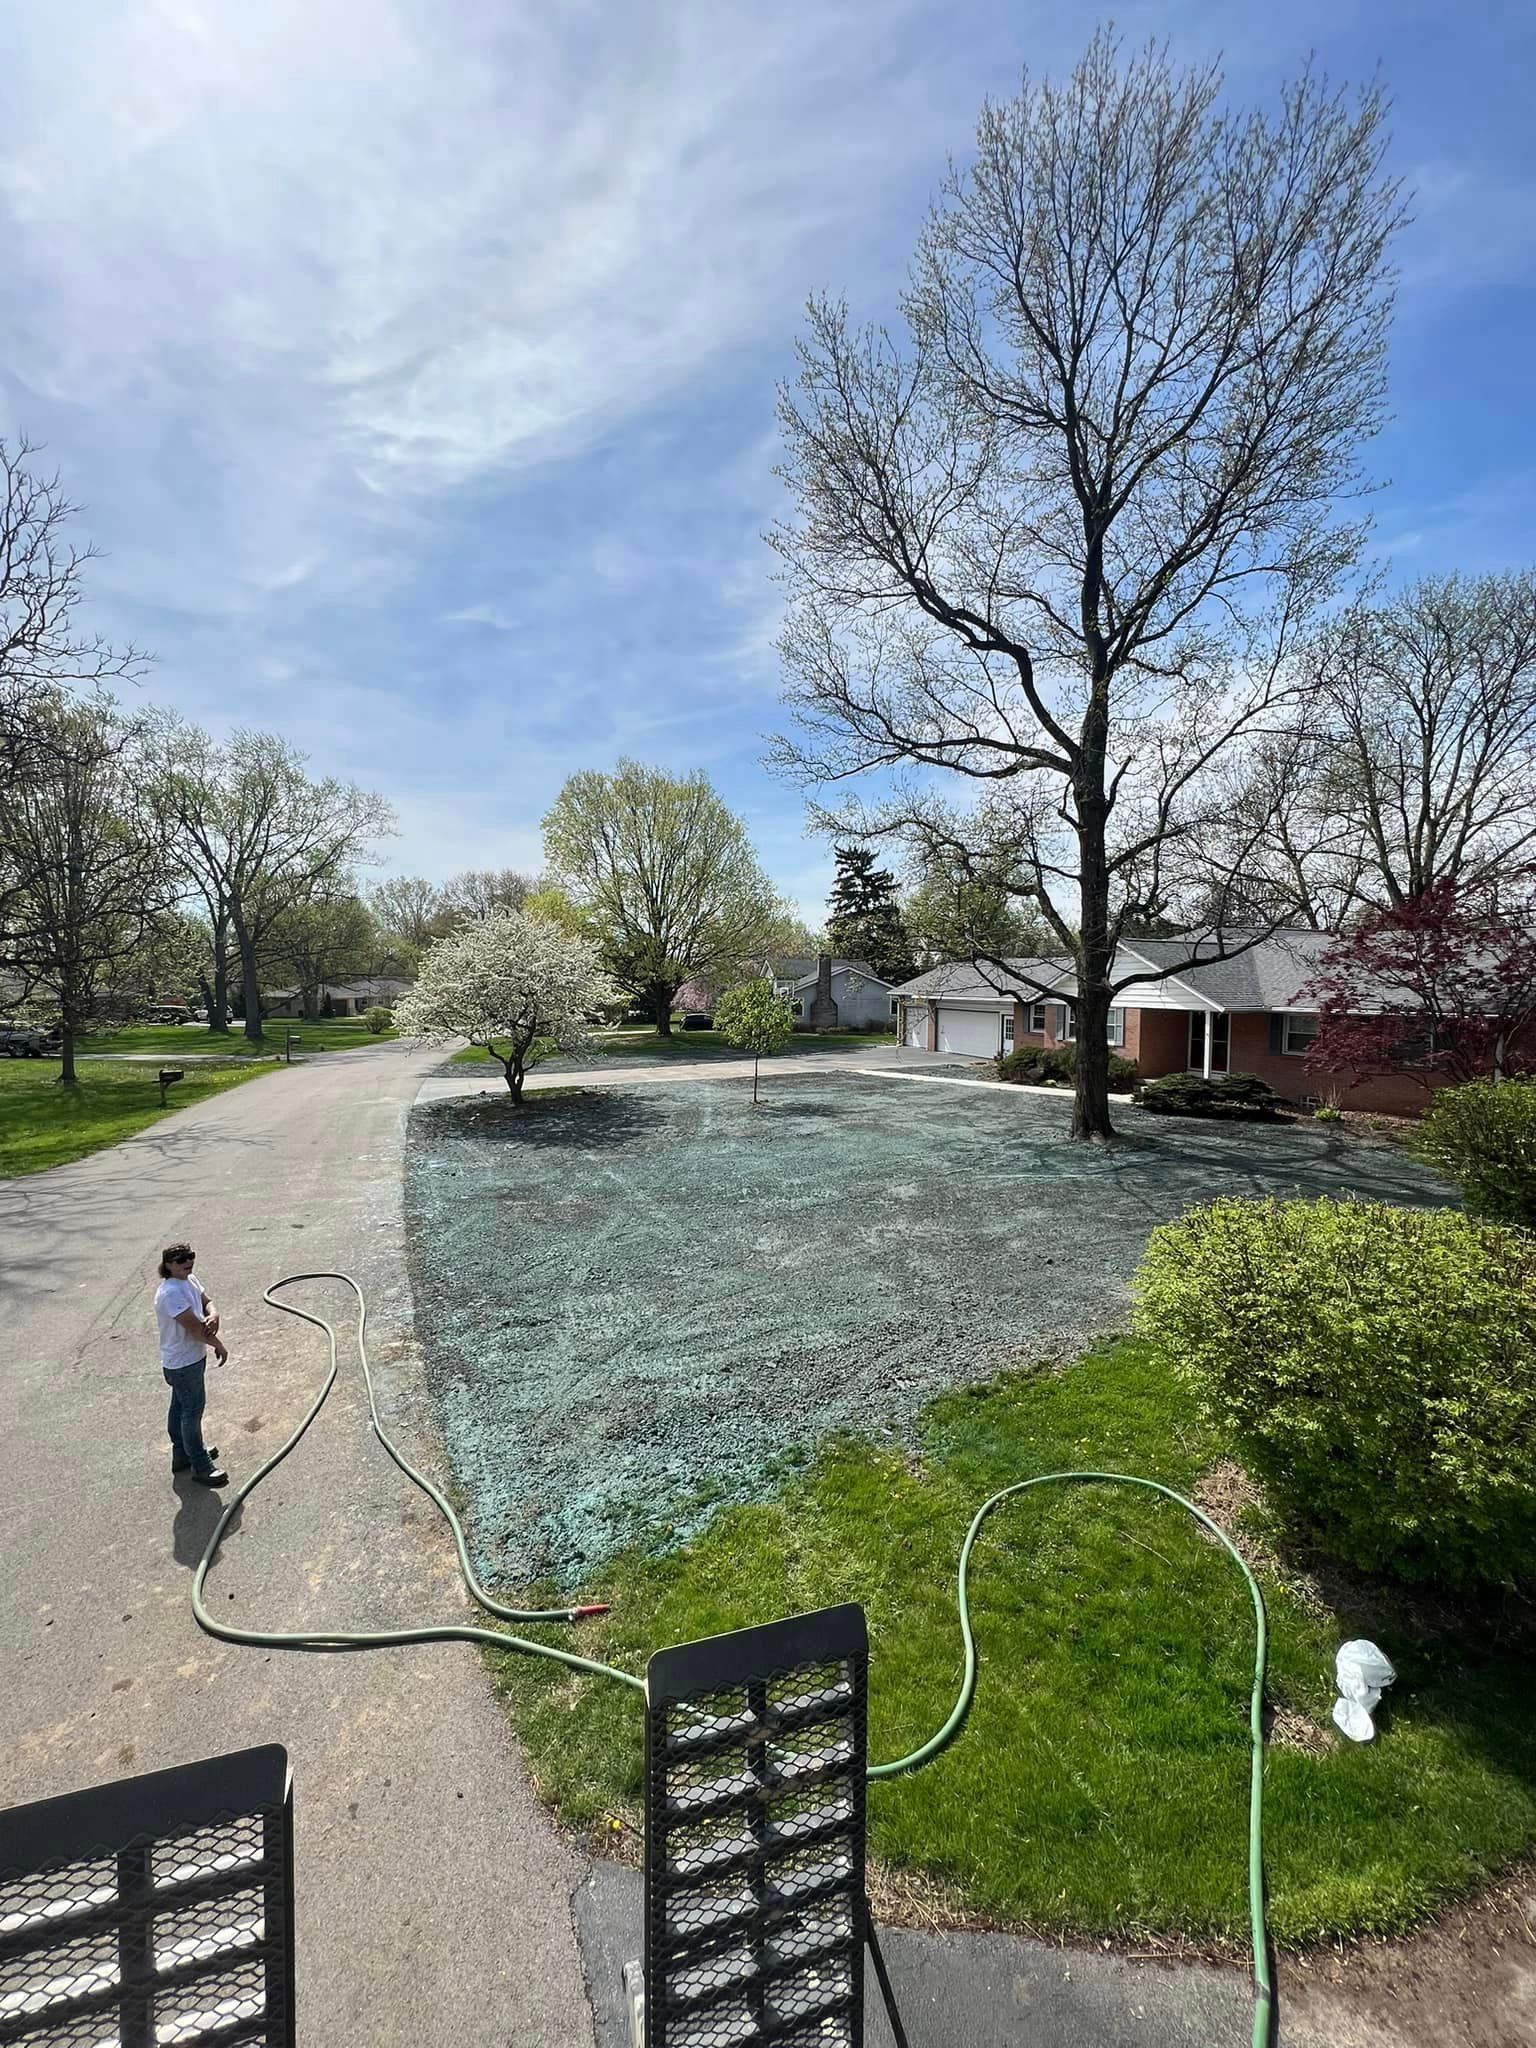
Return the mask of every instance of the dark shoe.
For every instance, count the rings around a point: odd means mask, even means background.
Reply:
[[[205,1473],[194,1472],[190,1475],[195,1482],[211,1487],[225,1487],[229,1481],[229,1475],[225,1471],[215,1468]]]
[[[173,1458],[171,1469],[174,1476],[191,1471],[190,1462],[184,1459],[178,1460]],[[207,1446],[206,1450],[210,1459],[216,1459],[218,1455],[218,1446]]]

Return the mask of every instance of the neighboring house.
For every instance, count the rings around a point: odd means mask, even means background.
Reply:
[[[830,993],[837,1006],[839,1030],[891,1030],[895,1017],[895,987],[877,976],[866,962],[833,957],[830,963]],[[811,1029],[811,1010],[817,991],[819,962],[815,957],[798,956],[772,960],[769,965],[775,995],[790,1003],[797,1029]]]
[[[316,992],[316,999],[323,1013],[329,997],[331,1016],[359,1016],[373,1005],[391,1006],[414,984],[406,978],[395,976],[381,976],[343,984],[322,984]],[[298,988],[262,992],[263,1014],[278,1017],[297,1017],[303,1015],[303,990]]]
[[[1135,1061],[1142,1079],[1183,1071],[1257,1073],[1281,1096],[1303,1104],[1336,1094],[1350,1106],[1400,1114],[1420,1111],[1425,1101],[1423,1085],[1412,1076],[1386,1076],[1351,1085],[1351,1076],[1309,1072],[1304,1059],[1317,1030],[1317,1012],[1306,1004],[1307,989],[1333,936],[1299,927],[1278,932],[1231,958],[1205,959],[1125,989],[1121,1006],[1110,1010],[1109,1042],[1116,1051]],[[1069,959],[1010,960],[1006,976],[965,963],[934,967],[897,989],[900,1043],[913,1049],[991,1057],[1027,1044],[1054,1046],[1075,1037],[1070,1000],[1076,973]],[[1213,941],[1146,939],[1120,945],[1110,979],[1168,969],[1195,950],[1207,955],[1217,950]],[[1229,931],[1225,942],[1230,949],[1242,935]]]

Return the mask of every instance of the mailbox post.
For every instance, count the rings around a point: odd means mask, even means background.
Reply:
[[[161,1109],[167,1107],[167,1090],[184,1079],[184,1070],[161,1068],[158,1072],[158,1079]]]
[[[286,1030],[285,1051],[286,1064],[292,1065],[292,1049],[295,1043],[302,1043],[301,1036],[290,1029]]]

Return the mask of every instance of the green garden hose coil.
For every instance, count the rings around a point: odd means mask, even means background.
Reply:
[[[572,1669],[619,1682],[645,1694],[643,1678],[554,1645],[467,1624],[374,1631],[299,1632],[246,1629],[215,1618],[204,1603],[204,1586],[226,1531],[244,1501],[300,1442],[333,1389],[338,1373],[336,1326],[276,1296],[284,1289],[312,1280],[337,1280],[350,1287],[357,1302],[356,1336],[373,1432],[397,1467],[434,1502],[452,1531],[463,1581],[478,1606],[512,1623],[571,1623],[608,1610],[599,1603],[543,1611],[514,1608],[494,1599],[475,1574],[461,1523],[444,1493],[404,1457],[381,1423],[366,1345],[367,1302],[357,1282],[347,1273],[324,1271],[287,1275],[265,1290],[264,1301],[325,1331],[330,1363],[322,1386],[292,1434],[229,1498],[209,1538],[193,1579],[192,1604],[196,1621],[210,1636],[251,1647],[336,1652],[440,1641],[469,1641],[556,1661]],[[975,1695],[979,1667],[969,1607],[968,1582],[973,1551],[983,1524],[998,1506],[1033,1487],[1054,1484],[1100,1484],[1137,1487],[1171,1500],[1198,1520],[1233,1559],[1247,1584],[1255,1618],[1255,1662],[1251,1695],[1248,1889],[1255,1995],[1252,2048],[1267,2048],[1272,2038],[1274,2000],[1265,1909],[1262,1829],[1263,1751],[1262,1707],[1267,1664],[1267,1617],[1261,1590],[1247,1563],[1218,1524],[1196,1504],[1162,1483],[1133,1475],[1093,1470],[1047,1473],[1009,1485],[986,1500],[972,1518],[960,1552],[957,1575],[957,1601],[965,1664],[955,1704],[936,1734],[906,1756],[868,1768],[869,1781],[888,1780],[920,1769],[937,1759],[961,1733]]]

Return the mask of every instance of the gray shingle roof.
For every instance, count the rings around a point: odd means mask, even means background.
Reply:
[[[1015,993],[1027,999],[1039,996],[1042,985],[1049,989],[1071,975],[1072,963],[1065,955],[1031,959],[1012,959],[1006,962],[1007,974],[968,962],[944,963],[923,972],[894,991],[901,996],[916,998],[982,999]]]
[[[1242,944],[1248,933],[1226,931],[1222,947],[1216,941],[1179,938],[1137,940],[1122,946],[1114,971],[1116,981],[1145,965],[1175,970],[1171,979],[1194,990],[1222,1009],[1263,1011],[1303,1006],[1301,998],[1332,938],[1329,934],[1296,927],[1268,936],[1233,957],[1189,961],[1191,956],[1218,954]],[[1046,989],[1069,995],[1075,986],[1074,964],[1065,955],[1031,960],[1009,960],[1007,976],[968,962],[948,963],[929,969],[895,992],[909,998],[973,1000],[1018,994],[1028,1000]],[[1134,984],[1122,998],[1126,1007],[1137,1006]]]
[[[1241,944],[1245,933],[1227,931],[1221,948],[1215,940],[1157,939],[1129,941],[1122,952],[1139,955],[1153,967],[1175,966],[1175,978],[1227,1010],[1265,1011],[1297,1007],[1316,970],[1320,957],[1334,941],[1334,935],[1303,928],[1289,928],[1265,938],[1234,957],[1212,959],[1196,965],[1179,966],[1193,951],[1203,957]],[[1125,959],[1117,966],[1117,975],[1135,967],[1135,961]],[[1126,1002],[1134,1006],[1134,989],[1127,991]]]

